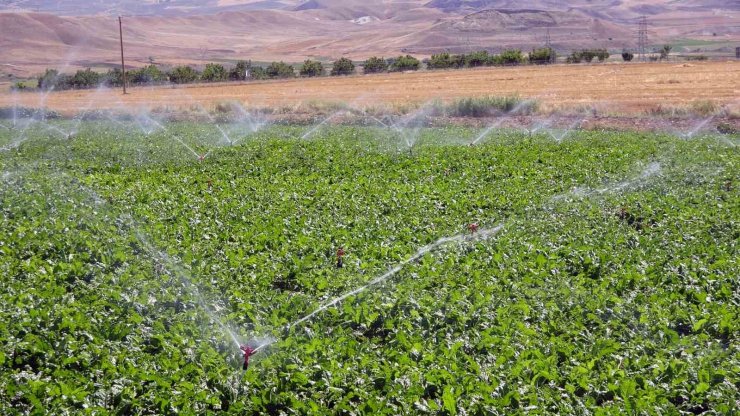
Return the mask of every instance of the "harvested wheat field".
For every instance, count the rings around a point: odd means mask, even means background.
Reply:
[[[346,77],[299,78],[287,80],[181,86],[163,86],[129,89],[129,94],[123,96],[119,90],[97,90],[54,92],[45,97],[35,93],[23,93],[13,97],[6,93],[0,95],[0,106],[12,105],[14,99],[23,106],[38,107],[44,99],[46,107],[64,114],[71,114],[90,108],[101,109],[146,108],[188,108],[202,106],[209,109],[222,102],[237,101],[251,108],[279,108],[319,102],[340,102],[362,107],[385,105],[400,106],[462,97],[515,95],[539,100],[542,109],[548,110],[592,108],[606,112],[636,114],[669,106],[680,106],[705,101],[727,106],[737,112],[740,95],[740,61],[722,62],[570,65],[520,67],[366,75]]]

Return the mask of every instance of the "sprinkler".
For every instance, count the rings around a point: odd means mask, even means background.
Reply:
[[[338,268],[342,268],[343,266],[343,258],[345,254],[345,250],[341,247],[337,250],[337,260],[336,267]]]
[[[207,155],[198,155],[198,160],[199,162],[203,162],[206,156]]]
[[[249,364],[249,358],[257,352],[258,348],[253,348],[250,346],[245,344],[240,346],[240,350],[244,353],[244,358],[243,369],[247,371]]]
[[[468,225],[468,228],[471,234],[475,234],[478,230],[479,228],[479,224],[477,223],[472,223]]]

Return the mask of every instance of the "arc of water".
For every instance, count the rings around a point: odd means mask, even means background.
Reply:
[[[428,253],[444,245],[457,242],[482,240],[498,233],[504,228],[504,224],[500,223],[494,227],[487,229],[483,229],[472,235],[462,234],[457,234],[453,236],[443,237],[419,249],[413,254],[383,274],[375,278],[366,284],[343,294],[321,305],[310,313],[299,319],[286,325],[284,329],[288,331],[308,321],[317,315],[331,307],[340,303],[350,297],[361,293],[374,286],[381,284],[400,272],[405,266],[416,261]],[[276,341],[260,345],[255,351],[257,351],[270,345]]]
[[[308,138],[316,132],[317,130],[337,116],[346,112],[347,111],[343,109],[338,111],[337,111],[327,117],[318,124],[313,127],[302,135],[300,139],[304,140]]]

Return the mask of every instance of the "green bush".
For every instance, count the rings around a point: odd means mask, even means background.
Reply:
[[[224,67],[220,64],[212,63],[206,64],[206,66],[201,76],[201,79],[207,82],[219,82],[224,81],[228,79],[228,74]]]
[[[551,48],[541,48],[537,49],[533,49],[529,55],[529,59],[530,63],[539,65],[555,63],[557,56],[555,50]]]
[[[191,83],[197,81],[200,77],[199,72],[189,66],[179,66],[172,69],[169,74],[169,78],[171,82],[178,84],[182,84]]]
[[[516,96],[503,97],[493,96],[485,96],[483,97],[473,97],[458,99],[447,106],[446,111],[447,115],[455,117],[484,117],[492,115],[497,111],[504,112],[508,112],[516,109],[520,112],[531,112],[536,110],[538,104],[534,101],[528,100],[526,101]]]
[[[129,82],[133,84],[147,84],[160,83],[166,81],[167,77],[158,67],[152,64],[140,69],[129,72],[127,77]]]
[[[605,49],[594,49],[592,52],[599,62],[603,62],[609,58],[610,56],[609,52]]]
[[[242,81],[247,79],[247,73],[251,71],[251,61],[242,61],[237,62],[235,66],[228,71],[228,76],[229,80],[236,81]]]
[[[287,64],[281,61],[279,62],[273,62],[264,70],[268,78],[291,78],[295,76],[295,72],[293,66]]]
[[[353,62],[347,58],[343,57],[333,63],[333,66],[331,71],[331,75],[335,76],[342,75],[349,75],[354,73],[355,67]]]
[[[37,84],[39,89],[44,90],[49,90],[53,88],[56,88],[56,84],[58,79],[60,75],[58,71],[54,69],[46,69],[45,73],[38,78]]]
[[[101,78],[101,84],[108,87],[118,87],[122,86],[122,71],[118,68],[114,68],[105,73]]]
[[[514,65],[518,65],[526,61],[521,51],[517,49],[512,49],[510,50],[505,50],[500,54],[493,57],[492,62],[493,65],[503,66],[504,65],[509,66]]]
[[[427,64],[428,69],[445,69],[453,67],[453,62],[452,57],[449,53],[445,52],[445,53],[436,54],[432,55]]]
[[[595,58],[602,62],[609,58],[610,54],[606,49],[584,49],[579,51],[573,51],[572,53],[566,60],[567,63],[580,63],[583,61],[590,63]]]
[[[388,63],[384,58],[372,57],[365,61],[363,68],[363,73],[367,74],[376,73],[386,72],[388,69]]]
[[[89,68],[83,70],[78,70],[72,77],[70,81],[70,87],[80,89],[85,88],[92,88],[98,86],[100,79],[100,75]]]
[[[28,86],[23,82],[19,82],[21,81],[17,82],[11,87],[11,90],[16,91],[22,91],[28,89]]]
[[[406,55],[395,58],[390,66],[390,71],[394,72],[411,71],[415,71],[420,69],[421,63],[418,59],[410,55]]]
[[[465,56],[465,66],[472,68],[476,67],[485,66],[492,64],[492,56],[489,55],[487,51],[476,51]]]
[[[324,68],[321,62],[313,60],[307,59],[302,65],[299,71],[300,75],[304,77],[315,77],[323,75],[324,71]]]

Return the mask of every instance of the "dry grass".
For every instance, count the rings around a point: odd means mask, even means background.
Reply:
[[[129,94],[124,96],[118,91],[69,91],[52,93],[47,97],[46,106],[64,114],[74,114],[88,107],[110,109],[148,107],[181,108],[188,109],[198,105],[213,110],[219,103],[236,101],[250,108],[275,109],[279,112],[306,109],[326,111],[346,106],[377,110],[383,108],[400,111],[435,101],[450,102],[467,97],[502,96],[517,96],[538,101],[541,111],[593,108],[623,114],[658,113],[661,106],[690,107],[706,114],[721,108],[730,113],[737,113],[740,79],[740,62],[703,62],[679,65],[672,63],[534,66],[513,68],[487,68],[472,70],[387,74],[255,82],[238,84],[196,85],[174,88],[170,86],[131,89]],[[39,106],[40,94],[24,93],[19,95],[19,104],[29,107]],[[0,107],[12,105],[12,97],[7,93],[0,93]]]

